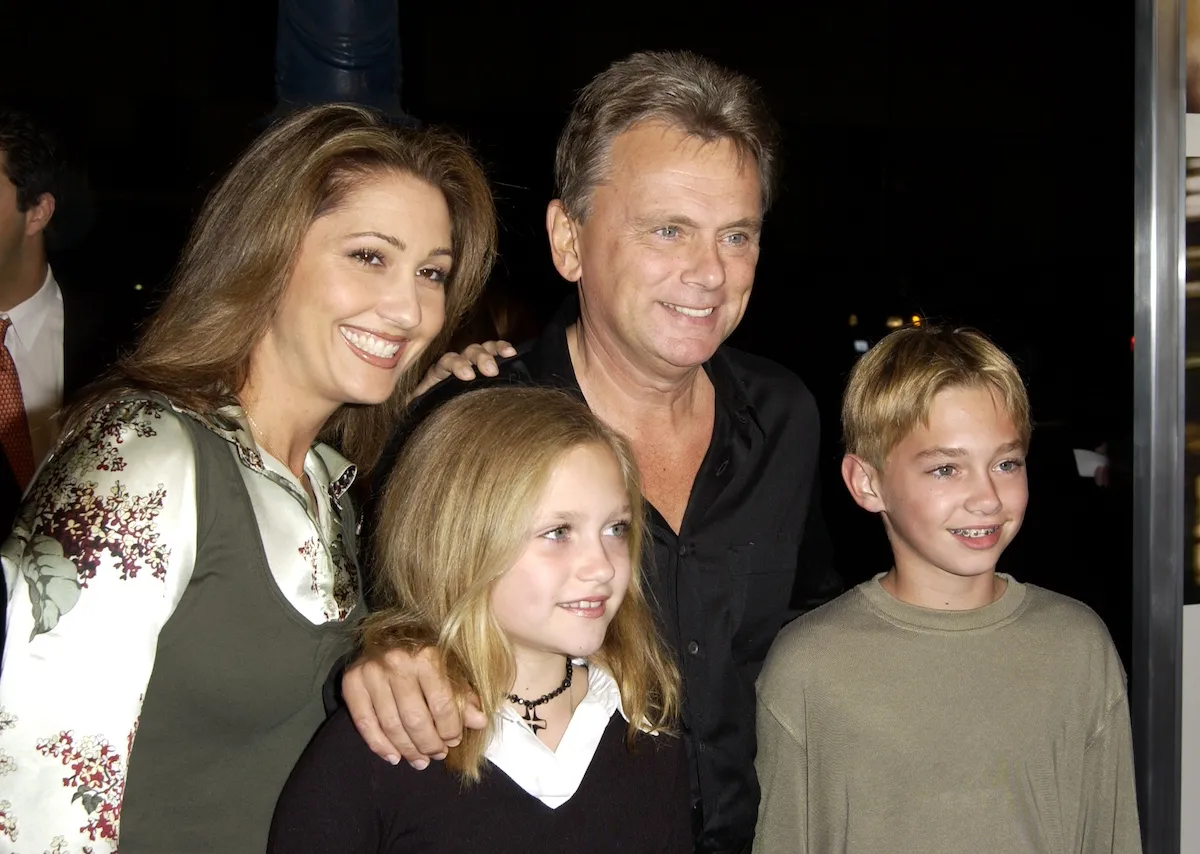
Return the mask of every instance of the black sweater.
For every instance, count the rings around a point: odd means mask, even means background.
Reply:
[[[639,736],[632,752],[625,744],[626,723],[619,713],[614,713],[575,795],[555,810],[526,792],[497,767],[486,764],[481,782],[464,790],[458,778],[437,761],[420,773],[403,762],[393,767],[370,752],[343,708],[328,721],[299,760],[277,804],[267,851],[281,854],[395,852],[484,852],[600,854],[690,854],[692,850],[688,766],[681,742],[670,736]]]

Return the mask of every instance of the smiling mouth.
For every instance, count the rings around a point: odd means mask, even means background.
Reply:
[[[700,309],[681,306],[665,302],[660,303],[673,311],[689,317],[698,318],[704,318],[710,316],[715,309],[712,307]]]
[[[560,606],[568,609],[577,610],[603,609],[605,604],[606,600],[602,599],[594,599],[592,600],[582,600],[571,602],[561,603]]]
[[[388,339],[360,330],[344,327],[339,327],[339,331],[345,340],[351,345],[364,353],[377,358],[386,360],[394,358],[400,351],[406,342],[402,340],[398,341]]]
[[[983,528],[963,528],[949,529],[950,533],[962,537],[970,539],[977,539],[986,537],[995,533],[1000,529],[1000,525]]]
[[[561,603],[557,606],[578,617],[588,619],[599,619],[605,615],[607,598],[595,598]]]

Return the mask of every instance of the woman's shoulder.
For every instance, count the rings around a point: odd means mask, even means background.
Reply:
[[[68,490],[76,491],[87,486],[98,495],[138,493],[187,482],[195,467],[195,453],[191,435],[184,420],[187,416],[162,399],[150,397],[127,397],[101,403],[74,426],[48,458],[34,484],[32,495],[35,503]]]
[[[97,406],[69,436],[64,437],[56,457],[86,458],[99,470],[122,471],[129,463],[129,458],[145,455],[170,457],[184,451],[190,456],[193,451],[186,419],[192,416],[184,410],[174,407],[164,398],[148,395],[139,395],[110,400]]]

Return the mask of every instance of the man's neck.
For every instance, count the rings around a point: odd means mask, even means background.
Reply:
[[[568,350],[576,376],[590,406],[608,422],[662,420],[677,421],[691,418],[702,396],[698,394],[707,377],[700,366],[681,369],[655,370],[639,364],[627,356],[611,337],[600,334],[582,317],[567,328]]]
[[[9,311],[34,296],[44,284],[49,270],[44,251],[31,250],[20,254],[0,272],[0,311]]]

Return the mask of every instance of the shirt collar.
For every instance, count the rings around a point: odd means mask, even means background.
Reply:
[[[282,474],[267,467],[252,434],[244,411],[240,406],[230,405],[208,414],[188,413],[234,446],[239,459],[247,468],[276,480],[287,480],[282,484],[303,497],[303,491],[298,483],[292,483],[294,476],[283,478]],[[318,442],[312,446],[306,459],[306,468],[319,467],[320,480],[327,482],[329,498],[338,506],[341,498],[352,485],[357,474],[357,467],[328,445]]]
[[[597,664],[588,666],[588,693],[578,705],[556,750],[552,750],[535,735],[511,707],[506,706],[497,713],[493,734],[483,755],[529,794],[555,810],[575,794],[615,711],[625,717],[617,684],[611,675]]]
[[[60,289],[51,269],[48,264],[46,276],[41,287],[31,296],[5,313],[11,322],[11,327],[18,341],[23,348],[28,349],[32,346],[50,313],[56,309],[62,312],[62,299]]]

